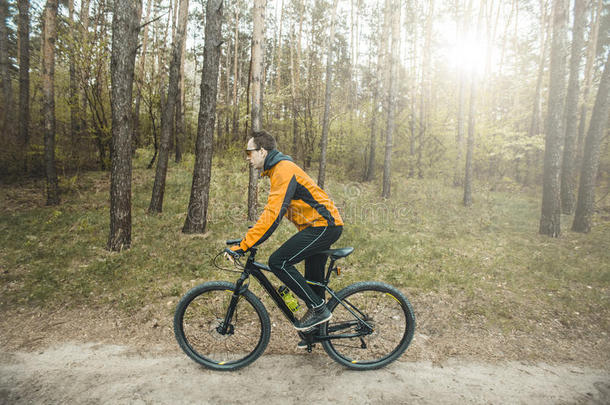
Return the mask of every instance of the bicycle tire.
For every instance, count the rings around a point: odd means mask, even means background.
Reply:
[[[360,370],[369,370],[381,368],[398,359],[408,347],[412,340],[415,328],[415,317],[410,302],[397,288],[381,282],[360,282],[348,286],[338,292],[337,296],[348,306],[352,305],[364,315],[360,317],[374,328],[373,332],[360,338],[351,338],[331,339],[322,341],[322,345],[329,356],[338,363],[351,369]],[[328,304],[328,308],[333,314],[331,321],[322,325],[321,330],[321,336],[331,336],[341,334],[353,334],[358,332],[358,328],[362,328],[363,324],[333,297]],[[351,321],[354,325],[338,330],[333,330]]]
[[[219,281],[205,283],[195,287],[185,294],[177,306],[174,317],[174,333],[179,345],[186,354],[196,362],[208,368],[221,371],[233,371],[249,365],[262,355],[268,344],[271,330],[269,315],[261,301],[249,289],[242,293],[231,321],[231,333],[223,335],[216,330],[222,323],[235,288],[234,283]]]

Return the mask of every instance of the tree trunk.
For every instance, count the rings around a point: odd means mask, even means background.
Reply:
[[[377,7],[382,7],[382,11],[379,18],[383,20],[381,27],[378,49],[378,77],[380,80],[380,84],[378,88],[381,107],[380,115],[386,114],[386,120],[381,119],[379,134],[371,134],[371,136],[378,136],[383,139],[383,134],[387,134],[387,113],[389,109],[390,76],[391,74],[391,56],[387,48],[391,46],[391,31],[392,27],[391,6],[391,0],[385,0],[382,6],[379,2]],[[370,166],[374,163],[370,161]],[[383,193],[383,184],[382,186],[382,195]]]
[[[232,101],[231,78],[231,43],[227,41],[226,48],[226,64],[225,85],[226,83],[225,92],[225,103],[224,126],[224,130],[226,138],[226,142],[223,143],[227,145],[233,137],[228,135],[232,135],[232,132],[230,130],[230,122],[232,118]],[[219,125],[222,125],[222,122],[219,122]]]
[[[411,23],[413,36],[411,52],[412,56],[411,73],[411,90],[410,123],[409,151],[408,172],[408,177],[413,179],[415,172],[416,148],[417,131],[417,127],[416,123],[417,119],[417,102],[416,98],[417,90],[417,62],[418,32],[416,24],[417,18],[415,8],[415,0],[410,1],[413,16],[409,19]]]
[[[542,132],[540,126],[542,119],[541,114],[542,108],[541,104],[542,98],[542,86],[544,77],[547,51],[548,45],[549,29],[547,7],[547,2],[544,0],[540,0],[541,17],[539,34],[540,46],[540,53],[538,65],[538,71],[535,91],[534,96],[533,110],[527,137],[532,138]],[[534,156],[538,151],[528,151],[526,154],[526,169],[523,178],[523,183],[528,185],[533,169],[533,161],[537,160]],[[518,6],[518,2],[515,4]]]
[[[582,50],[584,42],[584,30],[586,21],[585,14],[585,4],[586,0],[575,0],[574,5],[574,19],[572,35],[572,44],[570,64],[570,71],[564,115],[566,122],[564,147],[561,174],[561,206],[563,214],[572,214],[574,210],[575,198],[575,169],[578,112],[579,86],[579,77],[582,54]]]
[[[161,44],[157,44],[157,55],[158,79],[159,77],[158,83],[159,111],[161,116],[160,120],[162,125],[163,118],[162,117],[166,105],[167,87],[167,79],[166,75],[167,69],[167,63],[166,63],[168,51],[167,50],[168,46],[167,46],[169,39],[170,25],[172,10],[172,3],[170,0],[169,5],[169,9],[167,13],[167,19],[163,28],[163,33],[159,35]],[[161,0],[158,0],[158,5],[161,5]],[[160,133],[159,137],[161,140],[162,136]]]
[[[139,25],[142,5],[141,0],[135,1],[114,1],[112,32],[111,79],[112,135],[111,166],[110,209],[110,231],[107,246],[108,250],[117,251],[129,248],[131,243],[131,181],[132,171],[131,148],[133,128],[132,98],[135,61],[138,44]]]
[[[392,6],[391,11],[392,18],[391,43],[391,53],[388,54],[389,58],[385,61],[390,65],[390,73],[388,82],[387,103],[387,121],[384,166],[383,177],[382,198],[390,198],[391,194],[391,162],[393,143],[393,137],[395,129],[396,102],[397,84],[399,63],[400,43],[400,31],[399,29],[401,9],[399,1],[395,0],[391,2]]]
[[[377,78],[372,78],[375,82],[373,85],[373,93],[371,111],[371,128],[369,146],[369,155],[368,164],[366,168],[365,177],[365,181],[369,182],[374,179],[375,171],[376,140],[377,127],[376,122],[377,115],[378,109],[378,89]]]
[[[178,72],[178,83],[176,92],[175,111],[175,116],[174,120],[175,124],[175,162],[180,163],[182,159],[182,155],[185,132],[184,121],[183,101],[184,95],[184,82],[186,50],[186,29],[188,22],[188,0],[185,13],[180,12],[178,16],[178,29],[180,30],[181,23],[184,27],[184,34],[185,38],[181,41],[180,56],[180,60]]]
[[[239,68],[239,58],[238,60],[239,52],[239,7],[235,7],[235,31],[234,44],[233,77],[233,89],[232,110],[233,114],[232,121],[232,131],[233,139],[239,139],[239,111],[238,96]]]
[[[476,82],[475,73],[471,73],[470,94],[469,117],[467,142],[465,166],[464,189],[463,202],[464,206],[471,206],[473,201],[472,196],[473,168],[473,161],[475,137],[475,125],[476,123],[475,118],[476,110],[475,106],[476,98]]]
[[[329,42],[327,52],[326,81],[325,90],[325,98],[322,134],[320,145],[321,153],[318,177],[318,184],[320,188],[324,188],[326,169],[326,160],[329,126],[329,120],[331,97],[332,71],[332,51],[335,33],[335,19],[338,0],[334,0],[330,23],[330,29]]]
[[[80,108],[76,68],[76,61],[75,63],[77,48],[77,36],[76,23],[74,17],[74,0],[68,0],[69,18],[69,28],[71,37],[71,41],[69,45],[69,100],[68,102],[70,110],[70,129],[71,151],[72,159],[76,159],[76,155],[78,152],[78,140],[80,133],[80,117],[79,106]]]
[[[143,84],[146,59],[146,55],[148,42],[148,37],[149,23],[144,26],[142,37],[142,49],[138,65],[138,68],[136,78],[136,87],[137,85],[134,113],[134,118],[132,148],[132,154],[141,144],[140,115],[142,92],[142,88]],[[148,0],[146,14],[144,20],[145,24],[149,22],[151,7],[154,0]]]
[[[252,81],[252,110],[251,114],[252,120],[252,131],[262,131],[263,103],[262,105],[263,90],[264,44],[264,34],[265,0],[255,0],[253,7],[253,29],[251,69]],[[257,217],[257,194],[258,171],[250,166],[248,194],[248,221],[254,221]]]
[[[383,58],[382,55],[382,46],[379,46],[376,65],[371,84],[372,88],[371,124],[370,132],[368,164],[366,165],[366,169],[364,177],[365,181],[369,182],[373,180],[375,175],[376,138],[377,130],[377,116],[379,108],[379,100],[378,100],[380,88],[380,82],[378,76],[382,69]],[[372,47],[374,43],[380,39],[371,34],[369,45]]]
[[[463,152],[464,148],[464,121],[466,97],[467,76],[464,70],[462,68],[459,73],[458,107],[457,120],[456,146],[457,150],[455,164],[454,176],[453,181],[453,185],[457,187],[463,185],[462,167],[464,167]],[[465,9],[461,24],[459,33],[457,35],[458,38],[466,35],[468,28],[468,24],[470,19],[472,2],[470,1],[467,9]]]
[[[464,186],[463,203],[465,207],[471,206],[473,202],[472,195],[473,173],[473,166],[476,123],[476,107],[477,85],[477,74],[474,68],[471,72],[470,93],[469,118],[466,151],[465,167]],[[480,38],[480,35],[483,15],[486,2],[480,7],[477,23],[476,39]]]
[[[203,233],[206,229],[212,161],[214,138],[213,132],[215,122],[218,79],[218,73],[222,40],[221,35],[223,0],[208,0],[206,6],[205,42],[204,47],[204,58],[200,91],[200,106],[198,120],[195,163],[187,217],[182,230],[183,233]]]
[[[87,80],[89,76],[89,72],[82,72],[82,69],[79,73],[81,81],[81,85],[79,98],[81,101],[81,117],[80,129],[82,138],[86,138],[88,135],[88,126],[87,113],[88,103],[86,95]],[[84,0],[81,2],[80,19],[80,27],[81,33],[80,38],[81,44],[86,44],[89,40],[89,24],[90,0]]]
[[[166,178],[168,165],[170,140],[172,131],[175,114],[176,100],[178,94],[179,80],[179,74],[182,52],[182,45],[185,36],[188,8],[188,0],[180,0],[180,21],[172,47],[172,56],[169,69],[169,78],[166,102],[162,109],[161,130],[161,140],[155,178],[151,200],[148,211],[150,213],[158,213],[162,212]]]
[[[584,75],[583,97],[580,112],[580,117],[577,146],[577,162],[574,167],[580,167],[580,162],[582,159],[582,153],[588,112],[589,94],[591,90],[595,60],[597,53],[598,38],[601,20],[602,18],[602,6],[603,0],[597,0],[596,7],[592,8],[592,10],[595,14],[593,23],[589,37]]]
[[[302,110],[302,98],[300,97],[301,85],[301,72],[302,50],[302,45],[301,41],[303,28],[303,23],[305,12],[305,5],[303,0],[300,0],[299,5],[300,5],[299,20],[299,27],[296,45],[296,67],[293,72],[295,76],[295,89],[296,93],[294,98],[293,107],[293,146],[295,159],[297,158],[299,149],[304,161],[304,151],[300,147],[302,144],[302,140],[298,121],[299,115]]]
[[[24,172],[27,172],[27,152],[29,144],[30,105],[29,102],[30,94],[29,90],[30,82],[29,70],[30,66],[29,42],[29,7],[30,9],[29,0],[18,0],[19,14],[18,35],[19,41],[19,113],[18,117],[19,137],[22,147]]]
[[[184,81],[185,69],[186,47],[186,40],[182,43],[181,58],[181,64],[180,68],[178,89],[176,97],[175,116],[175,162],[179,164],[182,160],[182,157],[186,133],[185,128],[184,115]]]
[[[294,50],[295,46],[294,45],[295,39],[294,26],[291,30],[290,58],[290,63],[291,93],[292,125],[292,157],[297,161],[298,143],[298,127],[297,116],[298,112],[296,106],[296,92],[295,69]]]
[[[457,122],[456,145],[457,151],[455,163],[455,168],[453,182],[453,186],[459,186],[463,184],[463,179],[461,175],[462,171],[463,163],[464,135],[464,115],[466,95],[466,75],[464,71],[460,71],[459,76],[458,105]]]
[[[295,160],[298,160],[300,137],[298,120],[299,112],[298,95],[300,92],[300,76],[301,46],[300,44],[302,31],[303,11],[304,4],[300,1],[299,26],[298,38],[293,26],[292,31],[292,42],[290,51],[291,59],[291,96],[292,118],[292,155]],[[296,47],[296,61],[294,53]]]
[[[250,101],[251,95],[250,88],[251,90],[252,72],[252,43],[251,46],[251,52],[248,71],[248,77],[246,89],[246,116],[250,116]],[[249,135],[249,121],[246,120],[245,124],[244,133],[244,139],[247,139]]]
[[[12,138],[13,117],[13,98],[8,47],[9,41],[8,29],[6,23],[8,16],[8,4],[6,0],[0,0],[0,76],[2,91],[2,104],[0,107],[0,137],[4,138],[5,145],[8,140]]]
[[[47,205],[58,205],[60,200],[59,196],[58,181],[56,170],[55,157],[55,132],[56,128],[55,121],[54,82],[55,58],[55,45],[57,36],[56,25],[58,5],[56,0],[48,0],[44,10],[43,58],[42,84],[43,92],[44,139],[44,147],[47,196]]]
[[[595,187],[599,163],[601,143],[607,129],[608,116],[610,109],[609,102],[610,72],[610,52],[607,56],[594,107],[588,132],[585,141],[584,152],[581,170],[578,197],[575,215],[572,227],[572,231],[583,232],[590,232],[592,225],[592,220],[595,207]]]
[[[84,75],[83,86],[87,100],[88,105],[92,115],[92,121],[94,128],[93,139],[98,150],[98,157],[101,170],[106,170],[109,166],[110,162],[106,157],[110,150],[111,134],[110,130],[111,126],[106,113],[106,97],[104,93],[105,88],[110,93],[110,87],[107,81],[109,76],[107,71],[107,55],[104,48],[95,47],[88,55],[92,62],[93,68],[84,69]],[[94,44],[100,41],[104,42],[108,41],[107,32],[108,25],[106,20],[107,12],[107,8],[104,1],[99,1],[97,5],[93,37],[87,35],[90,43]]]
[[[273,87],[276,94],[281,94],[281,68],[282,46],[282,33],[284,14],[284,0],[282,0],[280,8],[280,20],[278,36],[278,41],[276,62],[277,70],[275,84]],[[279,108],[276,107],[276,111],[279,112]]]
[[[423,53],[421,102],[419,139],[419,146],[417,160],[417,169],[419,178],[423,178],[423,165],[422,160],[423,156],[425,139],[428,123],[429,106],[431,93],[430,89],[431,85],[430,76],[431,54],[432,33],[433,29],[434,0],[430,0],[428,14],[426,20],[426,26],[425,43]]]
[[[560,201],[560,171],[562,144],[564,132],[563,118],[565,94],[565,75],[567,12],[567,0],[553,0],[553,29],[551,51],[550,74],[550,82],[547,119],[545,127],[545,147],[544,162],[542,206],[539,231],[540,234],[556,237],[560,236],[560,216],[561,212]]]

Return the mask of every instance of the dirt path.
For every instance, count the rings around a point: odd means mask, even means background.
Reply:
[[[33,352],[0,352],[0,403],[100,403],[123,404],[251,403],[278,404],[303,403],[366,404],[387,403],[396,404],[411,403],[432,404],[479,403],[567,404],[577,403],[610,404],[610,372],[569,365],[523,364],[515,362],[492,364],[452,361],[437,365],[426,362],[398,362],[384,369],[371,372],[356,372],[344,369],[321,353],[306,355],[265,355],[245,369],[231,373],[213,372],[200,367],[180,353],[143,353],[127,346],[65,343]]]

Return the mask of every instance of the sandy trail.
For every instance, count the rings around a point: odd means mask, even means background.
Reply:
[[[304,403],[365,404],[389,403],[446,404],[464,403],[567,404],[610,404],[610,372],[570,365],[525,364],[514,362],[495,364],[452,361],[437,365],[426,362],[397,362],[381,370],[366,372],[347,371],[320,352],[307,355],[264,355],[249,367],[233,373],[215,372],[200,367],[182,354],[139,352],[131,347],[113,345],[64,343],[34,352],[0,352],[0,403],[86,403],[133,404],[250,403],[279,404]]]

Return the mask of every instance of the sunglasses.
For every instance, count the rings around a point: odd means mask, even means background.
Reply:
[[[258,151],[262,148],[257,148],[255,149],[246,149],[245,152],[247,156],[247,157],[251,157],[253,151]]]

